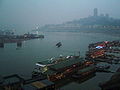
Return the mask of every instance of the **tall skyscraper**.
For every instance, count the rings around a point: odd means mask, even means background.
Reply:
[[[98,12],[97,8],[94,8],[94,16],[98,16]]]

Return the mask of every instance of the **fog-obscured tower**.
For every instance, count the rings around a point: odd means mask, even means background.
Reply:
[[[94,8],[94,16],[98,16],[98,12],[97,8]]]

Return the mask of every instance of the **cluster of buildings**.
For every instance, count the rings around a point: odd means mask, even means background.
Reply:
[[[1,31],[0,29],[0,35],[13,36],[14,34],[14,32],[9,31],[11,30]]]
[[[80,20],[75,20],[71,21],[61,24],[53,25],[55,24],[46,25],[40,28],[40,29],[46,31],[44,30],[49,31],[73,31],[88,30],[94,30],[92,29],[99,30],[107,30],[105,29],[110,30],[120,30],[120,20],[118,19],[114,19],[110,17],[109,18],[109,14],[104,14],[106,15],[102,14],[98,15],[98,9],[96,8],[95,7],[93,15],[88,17],[79,19]]]

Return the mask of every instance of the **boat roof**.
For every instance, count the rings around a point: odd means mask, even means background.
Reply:
[[[45,61],[38,62],[36,63],[44,65],[51,64],[53,63],[48,60]]]
[[[89,66],[78,71],[78,73],[81,73],[89,71],[95,69],[95,65],[90,65],[92,66]]]
[[[3,76],[3,81],[2,85],[7,85],[11,84],[20,83],[22,79],[23,81],[23,78],[22,78],[16,74],[13,75],[8,76],[4,77]]]
[[[56,73],[58,72],[56,71],[54,71],[50,69],[49,69],[45,72],[44,73],[44,74],[51,75],[55,74]]]
[[[25,90],[36,90],[41,89],[39,90],[43,89],[41,90],[46,89],[44,88],[52,85],[54,85],[54,83],[48,80],[41,80],[43,81],[39,81],[33,82],[29,84],[23,86],[22,88]]]
[[[38,62],[35,64],[39,66],[46,65],[54,64],[55,61],[61,62],[59,61],[69,60],[70,58],[69,57],[71,56],[66,56],[68,57],[63,57],[55,58],[51,58],[51,59],[39,62]]]
[[[54,65],[51,65],[49,68],[56,70],[64,68],[72,65],[77,63],[81,63],[81,58],[72,58],[68,60],[66,60],[64,61]]]

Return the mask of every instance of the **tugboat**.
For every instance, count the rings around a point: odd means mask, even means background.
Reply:
[[[59,41],[56,45],[58,48],[62,46],[62,43],[60,42]]]

